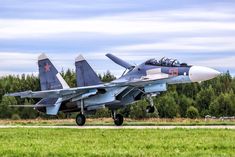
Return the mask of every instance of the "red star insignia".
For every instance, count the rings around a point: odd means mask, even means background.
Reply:
[[[49,72],[50,70],[51,64],[50,66],[47,62],[45,66],[44,65],[44,70],[45,72]]]

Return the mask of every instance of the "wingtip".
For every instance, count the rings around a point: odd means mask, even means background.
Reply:
[[[48,59],[48,58],[45,53],[43,53],[39,55],[38,60],[41,60]]]
[[[75,62],[79,62],[85,60],[85,59],[82,55],[78,55],[80,56],[76,57]]]

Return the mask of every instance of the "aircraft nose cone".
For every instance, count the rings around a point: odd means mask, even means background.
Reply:
[[[198,66],[192,66],[189,71],[189,77],[192,82],[197,82],[209,80],[214,78],[220,75],[220,72],[216,70],[206,67]]]

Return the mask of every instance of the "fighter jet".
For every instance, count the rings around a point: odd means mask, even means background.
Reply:
[[[121,77],[109,83],[103,83],[82,55],[78,56],[75,60],[77,83],[77,87],[73,88],[70,88],[52,63],[45,54],[41,54],[38,58],[39,74],[41,91],[28,91],[6,94],[8,96],[19,96],[22,98],[40,98],[41,100],[31,107],[41,112],[51,115],[56,115],[60,112],[68,113],[77,112],[76,121],[77,125],[81,126],[85,124],[86,120],[85,115],[91,111],[95,111],[102,108],[107,108],[112,111],[112,115],[115,125],[119,126],[123,124],[123,116],[117,112],[117,110],[145,98],[149,104],[146,109],[146,112],[151,113],[156,112],[152,98],[162,92],[167,91],[167,86],[170,84],[176,84],[198,82],[209,80],[214,78],[221,74],[220,72],[207,67],[189,65],[185,63],[181,63],[175,59],[163,58],[159,60],[153,59],[148,60],[139,65],[133,65],[111,54],[106,54],[107,57],[117,64],[126,69]]]

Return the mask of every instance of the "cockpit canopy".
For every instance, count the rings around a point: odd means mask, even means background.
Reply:
[[[173,67],[185,67],[189,66],[185,63],[180,63],[177,59],[173,59],[165,58],[165,57],[159,60],[159,61],[155,59],[151,59],[145,62],[146,65],[160,66]]]

